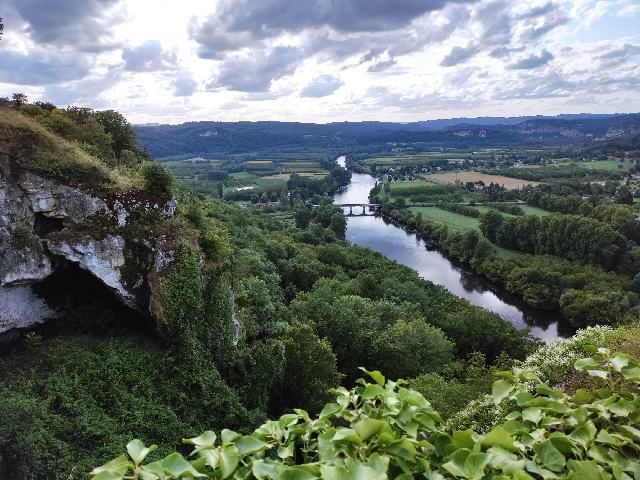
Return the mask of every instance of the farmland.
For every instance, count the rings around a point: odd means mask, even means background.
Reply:
[[[528,185],[538,185],[539,182],[524,180],[498,175],[489,174],[472,171],[464,171],[462,172],[451,172],[426,175],[423,176],[424,179],[432,182],[454,184],[452,183],[482,182],[486,185],[492,183],[501,185],[508,189],[518,189]]]

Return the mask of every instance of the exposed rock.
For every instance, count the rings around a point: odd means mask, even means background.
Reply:
[[[28,240],[26,245],[19,249],[16,245],[5,247],[0,254],[0,286],[6,286],[24,284],[44,279],[53,272],[50,259],[45,254],[42,243],[33,237]]]
[[[86,194],[77,189],[48,180],[29,172],[21,172],[18,182],[19,187],[26,193],[34,212],[41,212],[48,216],[67,219],[74,223],[80,223],[90,216],[102,211],[107,212],[108,208],[103,200]]]
[[[26,328],[36,324],[41,323],[56,316],[55,312],[47,306],[44,301],[34,294],[30,286],[18,286],[16,287],[0,287],[0,332],[4,332],[11,329],[22,328]]]
[[[87,235],[76,239],[63,239],[56,236],[47,240],[47,246],[52,253],[63,256],[69,261],[77,263],[82,268],[90,272],[99,279],[117,295],[123,302],[132,307],[136,308],[135,297],[125,287],[122,282],[120,269],[126,263],[123,252],[124,246],[124,239],[120,236],[109,235],[101,240],[97,240]]]

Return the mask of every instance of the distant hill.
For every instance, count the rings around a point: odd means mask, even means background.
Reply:
[[[541,143],[560,144],[595,141],[626,135],[640,133],[640,114],[606,115],[579,114],[550,117],[497,117],[465,118],[404,123],[382,122],[337,122],[325,124],[263,121],[255,122],[191,122],[178,125],[147,125],[134,127],[139,140],[153,157],[157,158],[182,155],[206,156],[248,152],[264,149],[295,147],[345,149],[387,144],[419,143],[436,148],[491,147]]]

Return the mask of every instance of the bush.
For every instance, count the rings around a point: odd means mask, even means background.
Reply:
[[[169,197],[173,194],[174,178],[170,172],[165,167],[158,163],[154,162],[145,162],[142,167],[142,172],[145,184],[145,188],[151,195],[163,198]]]

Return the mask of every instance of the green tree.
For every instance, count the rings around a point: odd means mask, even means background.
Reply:
[[[11,103],[13,108],[18,109],[24,105],[28,104],[28,99],[25,93],[15,93],[13,95],[12,93],[12,98]]]
[[[122,114],[113,110],[99,111],[95,113],[95,118],[103,127],[106,133],[110,134],[112,141],[112,148],[115,156],[119,157],[124,149],[134,151],[138,149],[135,134],[130,124]]]
[[[327,340],[319,338],[309,324],[295,322],[288,328],[281,340],[284,346],[285,362],[285,367],[281,383],[275,390],[275,396],[272,403],[274,411],[282,411],[295,405],[312,413],[317,413],[325,402],[330,398],[329,389],[340,383],[341,375],[337,369],[336,356]]]
[[[382,372],[394,378],[401,378],[414,377],[423,373],[439,371],[446,364],[453,360],[454,345],[441,330],[428,324],[424,320],[418,319],[411,320],[399,320],[374,339],[373,348],[377,362]]]

